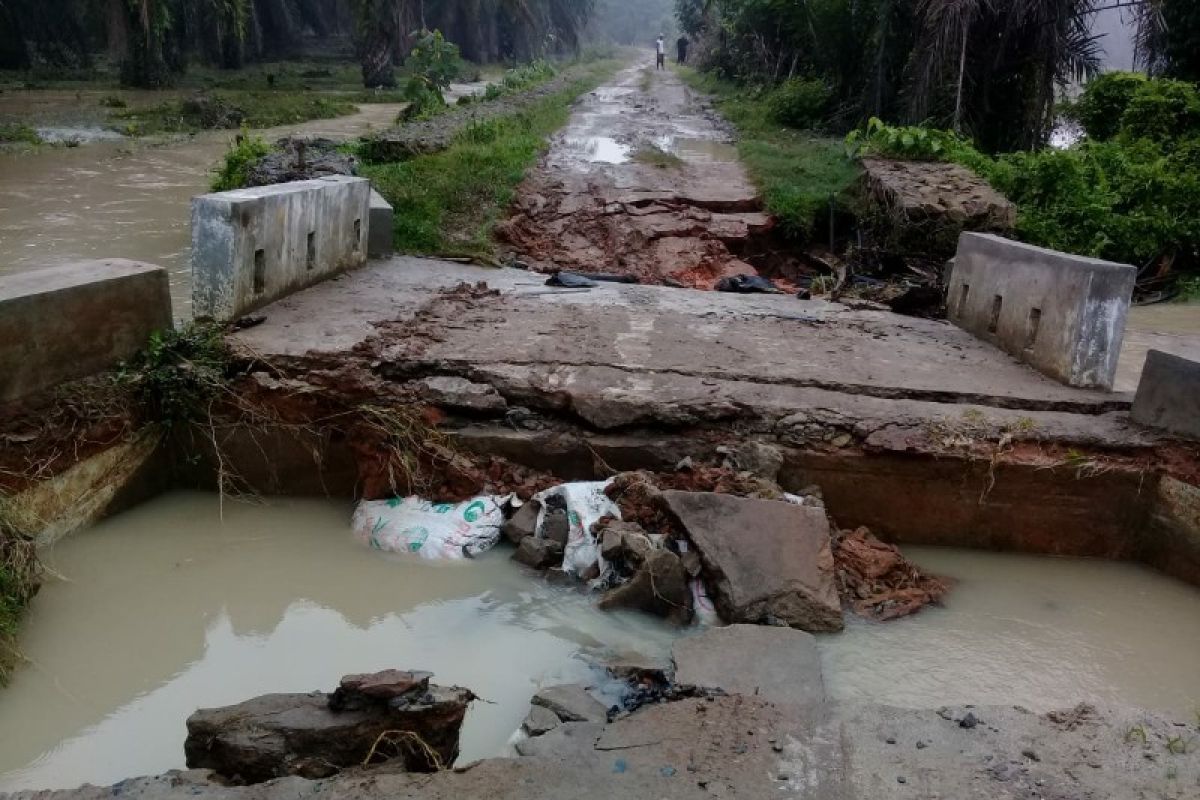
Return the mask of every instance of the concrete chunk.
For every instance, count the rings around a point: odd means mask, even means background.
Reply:
[[[530,710],[522,724],[522,729],[527,735],[532,737],[542,735],[561,724],[561,721],[555,713],[549,709],[539,705],[531,705]]]
[[[370,185],[366,179],[343,176],[328,176],[317,179],[204,195],[192,199],[192,247],[193,311],[196,316],[226,321],[320,281],[333,274],[365,263],[368,239]]]
[[[812,632],[839,631],[843,625],[840,601],[834,581],[834,568],[827,518],[823,509],[803,507],[781,501],[763,500],[711,493],[667,491],[661,497],[700,554],[705,578],[713,591],[718,611],[727,622],[777,622]]]
[[[803,704],[822,702],[825,696],[821,663],[815,637],[805,632],[783,627],[736,624],[727,627],[710,629],[701,634],[676,641],[672,649],[677,685],[707,689],[719,689],[731,694],[756,695],[773,702]]]
[[[1200,363],[1157,350],[1149,350],[1131,410],[1131,416],[1135,422],[1200,440]]]
[[[14,400],[62,383],[100,372],[128,358],[145,345],[153,332],[173,327],[168,276],[162,267],[120,259],[105,259],[0,276],[0,403]]]
[[[993,344],[1051,377],[1071,386],[1112,389],[1136,272],[1132,266],[1062,253],[985,234],[965,233],[960,237],[949,286],[947,305],[949,317],[954,324]]]
[[[549,709],[563,722],[605,722],[607,718],[607,709],[587,692],[583,686],[578,684],[566,684],[543,688],[531,698],[531,704]]]

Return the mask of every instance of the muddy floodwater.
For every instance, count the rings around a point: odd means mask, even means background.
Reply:
[[[600,613],[585,594],[547,585],[510,561],[504,547],[473,561],[443,565],[392,559],[359,544],[349,533],[349,502],[277,499],[261,506],[226,502],[223,522],[214,495],[174,492],[60,543],[44,556],[59,578],[48,582],[25,620],[21,646],[30,661],[0,693],[0,790],[100,784],[183,766],[184,719],[197,707],[234,703],[267,692],[330,689],[344,673],[393,667],[431,669],[440,683],[466,685],[491,702],[474,704],[464,728],[462,761],[504,753],[539,685],[602,679],[591,664],[608,656],[664,657],[678,632],[645,615]],[[1035,709],[1086,701],[1127,703],[1187,715],[1200,703],[1200,592],[1137,566],[912,547],[906,551],[922,564],[959,580],[945,607],[885,625],[852,621],[845,633],[820,638],[830,694],[922,708],[956,702],[1022,704]]]

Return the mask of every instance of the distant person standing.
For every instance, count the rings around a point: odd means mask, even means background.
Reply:
[[[656,69],[665,69],[665,47],[664,36],[660,33],[656,41]]]
[[[681,65],[686,63],[689,41],[685,35],[681,35],[677,42],[677,63],[681,64]]]

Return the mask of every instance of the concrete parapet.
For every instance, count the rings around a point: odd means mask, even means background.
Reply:
[[[322,178],[199,196],[192,200],[192,250],[193,312],[195,316],[227,321],[339,272],[365,263],[369,233],[370,184],[366,179],[343,176],[327,176]]]
[[[1136,422],[1192,438],[1200,439],[1200,363],[1158,350],[1150,350],[1147,355],[1130,414]]]
[[[109,259],[35,270],[0,277],[0,403],[17,399],[69,380],[77,379],[107,369],[143,348],[152,332],[172,327],[171,303],[168,276],[162,267],[119,259]]]
[[[949,285],[947,307],[951,322],[993,344],[1055,379],[1072,386],[1111,389],[1124,333],[1125,321],[1137,273],[1132,266],[1061,253],[986,234],[964,233],[960,238]]]
[[[383,197],[373,189],[370,194],[369,217],[370,221],[369,228],[368,255],[372,258],[386,257],[392,253],[393,247],[393,209]]]

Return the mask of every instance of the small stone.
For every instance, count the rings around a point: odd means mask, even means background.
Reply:
[[[1022,756],[1036,762],[1041,760],[1036,751],[1027,748],[1027,749],[1022,750]]]
[[[928,745],[927,743],[919,739],[916,743],[916,749],[925,749]]]
[[[528,536],[522,539],[512,558],[518,562],[537,569],[543,569],[561,563],[564,547],[556,542],[534,536]]]
[[[889,737],[885,740],[887,744],[892,745],[896,744],[896,739],[893,737]]]
[[[541,735],[551,730],[561,724],[559,717],[550,709],[537,705],[531,705],[529,713],[522,724],[522,728],[526,734],[532,737]]]
[[[781,753],[784,749],[783,746],[777,743],[772,743],[772,750],[777,753]]]
[[[502,531],[505,537],[515,544],[519,545],[522,539],[535,533],[537,517],[540,505],[537,501],[529,501],[522,505],[504,525]]]
[[[612,530],[604,530],[601,536],[601,557],[607,561],[612,561],[621,557],[623,552],[622,543],[622,536],[618,531]]]
[[[565,509],[547,509],[544,515],[541,531],[544,538],[557,543],[564,547],[569,539],[570,529],[569,520]]]
[[[959,727],[966,729],[973,729],[977,725],[979,721],[972,712],[968,712],[959,722]]]
[[[787,773],[779,773],[777,776],[777,780],[782,781],[789,781],[792,777]]]
[[[676,773],[676,769],[671,766],[665,766],[660,769],[660,774],[664,777],[673,777]]]
[[[951,710],[947,707],[943,706],[936,711],[937,715],[943,719],[949,721],[953,719],[953,714]]]
[[[897,776],[897,782],[901,784],[906,784],[907,781],[906,777],[902,776]]]

